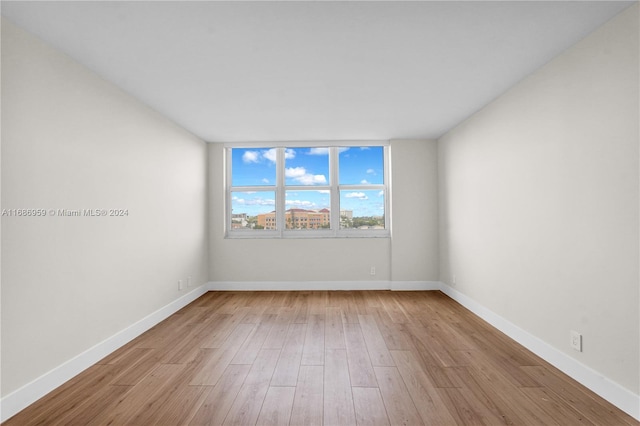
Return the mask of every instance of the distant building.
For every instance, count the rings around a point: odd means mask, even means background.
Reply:
[[[343,217],[351,220],[352,218],[353,220],[353,211],[351,210],[340,210],[340,217],[343,218]]]
[[[231,225],[232,229],[239,229],[246,228],[248,223],[247,217],[247,213],[238,213],[236,214],[232,214]]]
[[[285,217],[286,229],[316,229],[328,226],[330,223],[330,209],[311,210],[291,208],[285,212]],[[264,227],[264,229],[276,229],[276,214],[274,210],[273,212],[258,215],[257,220],[257,224]]]

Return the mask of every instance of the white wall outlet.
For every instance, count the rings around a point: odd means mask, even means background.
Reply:
[[[191,287],[192,285],[192,277],[190,276],[188,276],[187,283],[187,287]]]
[[[376,269],[373,265],[370,270],[370,275],[372,275],[372,276],[376,274]]]
[[[183,290],[183,282],[182,280],[178,280],[178,290]]]
[[[452,275],[452,285],[454,285],[455,287],[456,283],[456,275]]]
[[[574,349],[580,352],[582,352],[582,335],[579,333],[575,331],[570,331],[570,346]]]

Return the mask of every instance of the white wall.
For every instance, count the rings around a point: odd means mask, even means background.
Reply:
[[[439,281],[438,230],[437,142],[422,140],[398,140],[391,143],[392,177],[393,190],[392,195],[392,280],[397,282],[412,281]]]
[[[192,276],[194,287],[207,283],[206,144],[63,55],[3,19],[2,24],[2,208],[7,209],[32,208],[55,209],[129,209],[128,217],[2,217],[2,397],[7,395],[182,296],[188,290],[178,291],[177,280]]]
[[[440,230],[441,280],[521,328],[638,395],[640,374],[639,253],[638,5],[634,6],[559,56],[439,140]],[[580,353],[569,347],[569,330],[583,333],[584,352]]]
[[[436,281],[438,277],[437,250],[432,250],[437,238],[432,240],[433,244],[426,244],[414,235],[434,236],[437,232],[437,211],[433,209],[437,201],[435,141],[393,141],[391,145],[391,164],[393,180],[407,185],[403,187],[394,186],[392,197],[392,226],[393,238],[286,239],[224,239],[224,148],[222,144],[209,144],[210,230],[210,269],[209,276],[215,288],[217,283],[227,288],[234,283],[247,283],[264,282],[265,288],[274,288],[269,285],[275,282],[298,283],[307,281],[327,283],[327,288],[338,288],[346,283],[366,283],[363,288],[389,288],[389,283],[395,280],[406,281]],[[370,276],[371,266],[376,267],[376,276]],[[426,190],[416,190],[419,186]]]

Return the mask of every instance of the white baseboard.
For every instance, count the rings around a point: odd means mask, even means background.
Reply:
[[[421,291],[436,290],[440,290],[440,282],[436,281],[391,281],[391,290],[398,291]]]
[[[533,335],[522,329],[465,295],[459,292],[441,281],[440,290],[447,295],[529,350],[554,366],[572,378],[636,419],[640,421],[640,395],[637,395],[601,374]]]
[[[211,291],[295,291],[330,290],[386,290],[390,289],[390,285],[389,281],[293,281],[259,281],[253,282],[243,281],[241,282],[225,281],[208,282],[208,289]]]
[[[217,281],[208,283],[208,289],[211,291],[301,291],[334,290],[393,290],[397,291],[420,290],[440,290],[440,282],[434,281],[289,281],[265,281],[247,282]]]
[[[101,342],[38,378],[4,397],[0,401],[0,422],[3,422],[75,376],[157,324],[207,292],[207,285],[202,285],[160,309],[140,320],[109,338]]]

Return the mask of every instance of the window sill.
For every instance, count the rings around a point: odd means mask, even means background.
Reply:
[[[269,231],[249,231],[235,231],[226,233],[225,239],[334,239],[357,238],[390,238],[390,230],[363,231],[340,231],[336,232],[332,231]]]

